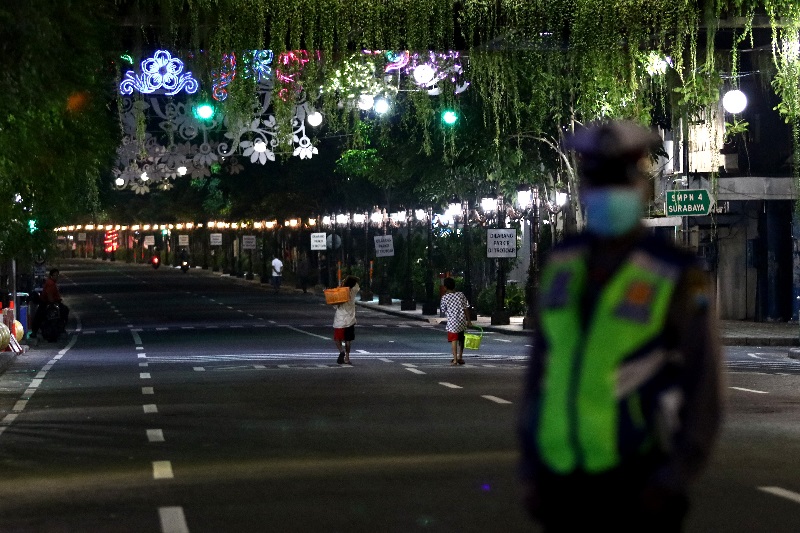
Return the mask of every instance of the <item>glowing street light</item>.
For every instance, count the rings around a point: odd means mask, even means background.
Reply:
[[[723,107],[728,113],[735,114],[741,113],[747,107],[747,97],[741,90],[736,89],[727,92],[723,98]]]

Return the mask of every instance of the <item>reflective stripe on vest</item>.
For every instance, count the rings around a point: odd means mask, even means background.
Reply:
[[[659,371],[662,352],[658,350],[632,362],[624,372],[625,359],[638,355],[660,337],[679,273],[678,269],[643,252],[636,251],[618,270],[598,297],[595,308],[584,331],[581,321],[581,300],[587,281],[585,250],[573,250],[566,253],[555,254],[543,274],[541,326],[548,348],[539,417],[538,443],[543,461],[555,472],[567,473],[579,468],[589,472],[600,472],[617,466],[620,461],[618,434],[620,394],[630,395],[635,403],[636,387]]]

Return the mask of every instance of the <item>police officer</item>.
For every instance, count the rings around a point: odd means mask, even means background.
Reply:
[[[720,345],[709,282],[693,257],[649,233],[640,222],[647,193],[650,155],[660,142],[658,134],[627,121],[613,121],[585,127],[569,139],[567,145],[578,154],[581,200],[586,210],[586,231],[568,239],[552,251],[541,277],[537,325],[520,425],[525,502],[529,512],[548,532],[594,530],[637,532],[680,531],[688,508],[687,489],[707,462],[720,425],[722,397]]]

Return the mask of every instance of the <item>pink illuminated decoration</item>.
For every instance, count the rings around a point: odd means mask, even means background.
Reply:
[[[307,50],[296,50],[281,53],[278,58],[278,65],[275,70],[276,77],[279,83],[285,86],[278,91],[278,95],[284,102],[293,97],[300,90],[297,86],[297,79],[302,71],[306,63],[310,62]]]
[[[400,71],[409,64],[410,56],[409,51],[386,51],[385,56],[388,62],[384,70],[387,73],[393,71]]]

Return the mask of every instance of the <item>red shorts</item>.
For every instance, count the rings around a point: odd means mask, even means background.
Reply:
[[[354,340],[354,326],[350,326],[346,328],[334,328],[334,332],[333,341],[350,341]]]
[[[447,334],[447,338],[448,342],[458,341],[463,344],[464,342],[464,332],[449,332],[448,330]]]

